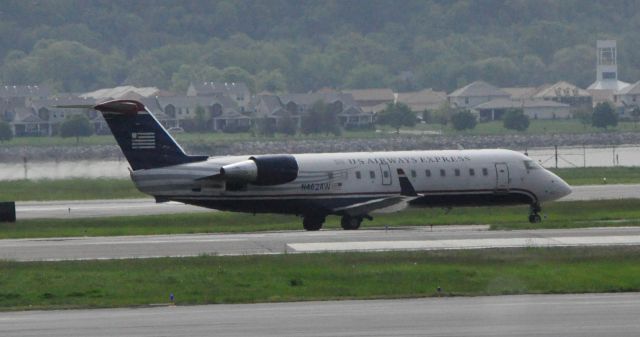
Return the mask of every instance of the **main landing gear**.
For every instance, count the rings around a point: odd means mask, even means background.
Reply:
[[[539,204],[532,204],[530,208],[529,222],[532,223],[540,223],[542,220],[540,215],[539,214],[540,210],[541,212],[541,208]]]
[[[310,231],[317,231],[321,229],[326,218],[326,216],[314,215],[307,215],[309,216],[304,216],[303,221],[303,226],[305,230]]]
[[[326,219],[326,215],[319,215],[315,214],[313,215],[305,215],[303,219],[303,226],[305,230],[310,231],[317,231],[321,229]],[[371,220],[373,219],[368,215],[361,216],[357,216],[343,215],[341,219],[341,227],[345,230],[355,230],[359,229],[364,218]]]
[[[364,218],[360,217],[347,215],[343,215],[341,219],[341,227],[345,230],[358,230]]]

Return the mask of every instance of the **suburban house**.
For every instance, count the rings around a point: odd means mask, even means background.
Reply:
[[[448,100],[451,106],[455,108],[472,108],[480,104],[499,99],[509,99],[510,95],[506,92],[494,86],[483,81],[476,81],[468,85],[458,89],[448,95]]]
[[[345,94],[351,95],[352,97],[363,112],[375,114],[383,110],[388,103],[393,103],[396,98],[394,92],[390,89],[386,88],[384,89],[367,89],[345,90],[341,91]]]
[[[446,92],[435,91],[430,88],[415,92],[397,93],[397,102],[405,104],[414,112],[419,113],[426,111],[432,111],[441,108],[443,104],[447,104],[447,96]]]
[[[183,127],[185,119],[191,121],[198,118],[197,113],[198,108],[201,108],[205,115],[200,118],[205,118],[207,121],[206,129],[213,131],[226,131],[242,129],[243,128],[247,129],[251,126],[251,121],[250,117],[239,112],[238,106],[235,100],[229,97],[216,95],[217,96],[160,96],[155,98],[160,111],[164,114],[166,119],[159,119],[167,128],[178,127]]]
[[[328,91],[319,92],[304,94],[285,94],[279,96],[281,102],[286,110],[293,113],[295,111],[302,116],[306,115],[311,107],[318,101],[322,101],[332,109],[337,112],[338,119],[341,126],[345,128],[356,128],[365,127],[373,124],[373,113],[363,111],[357,102],[351,94]]]
[[[205,82],[197,84],[190,83],[190,84],[187,90],[187,96],[192,97],[198,96],[213,97],[225,96],[233,99],[242,113],[249,111],[249,107],[251,99],[251,93],[247,85],[241,82],[236,83],[234,82],[226,83],[228,82]]]
[[[614,102],[619,103],[626,107],[635,107],[640,106],[640,81],[630,85],[617,92],[614,96]]]
[[[283,104],[278,96],[269,94],[264,94],[262,95],[258,95],[253,103],[254,109],[253,117],[256,119],[266,120],[268,125],[273,128],[279,128],[282,122],[283,118],[291,118],[294,124],[297,128],[301,128],[301,122],[302,118],[297,106],[291,101],[288,107]]]
[[[552,85],[543,87],[531,97],[534,99],[540,99],[567,104],[575,109],[584,108],[591,108],[593,104],[592,99],[592,95],[587,91],[565,81],[561,81]]]
[[[345,128],[356,128],[367,127],[373,124],[373,113],[363,112],[350,94],[327,91],[319,92],[304,94],[285,94],[279,96],[266,94],[257,96],[254,103],[254,118],[265,118],[275,127],[279,126],[283,118],[287,117],[292,119],[299,128],[302,124],[302,119],[307,115],[314,104],[319,101],[323,102],[336,112],[340,125]]]
[[[532,119],[563,119],[570,118],[572,109],[570,105],[549,100],[535,99],[527,99],[515,100],[501,98],[477,105],[474,109],[478,112],[480,121],[491,121],[501,119],[506,112],[511,109],[521,109],[525,115]]]
[[[74,96],[64,96],[60,97],[56,97],[40,99],[29,99],[27,102],[27,107],[31,108],[44,123],[48,124],[48,128],[42,131],[47,133],[42,135],[50,136],[53,135],[57,129],[57,127],[69,117],[75,115],[84,114],[89,120],[93,127],[95,133],[100,134],[104,134],[109,132],[105,121],[100,113],[90,108],[81,109],[75,108],[63,108],[57,107],[63,105],[91,105],[95,104],[95,100],[87,98],[83,98]]]
[[[92,99],[96,102],[109,100],[124,99],[136,99],[167,95],[167,93],[155,87],[144,87],[140,88],[133,86],[120,86],[112,88],[105,88],[85,93],[78,95],[82,98]]]
[[[0,103],[5,107],[26,106],[26,99],[31,98],[39,98],[41,99],[49,97],[51,94],[50,90],[47,86],[37,85],[0,85]]]

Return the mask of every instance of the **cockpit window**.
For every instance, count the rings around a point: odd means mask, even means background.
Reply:
[[[538,169],[541,167],[535,161],[531,160],[526,160],[525,162],[524,160],[524,165],[527,170],[533,170]]]

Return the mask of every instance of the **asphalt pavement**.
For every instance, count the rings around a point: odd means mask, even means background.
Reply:
[[[237,305],[178,306],[131,309],[114,309],[12,312],[0,313],[0,336],[46,337],[161,336],[253,336],[276,337],[335,336],[455,336],[463,337],[500,336],[518,337],[541,336],[590,337],[613,336],[637,336],[640,329],[640,293],[622,294],[532,295],[459,298],[439,298],[384,300],[277,303]]]
[[[437,226],[432,229],[428,227],[414,227],[350,231],[336,230],[323,230],[316,232],[294,231],[236,234],[210,234],[92,237],[17,239],[0,240],[0,260],[33,261],[83,260],[197,256],[205,254],[225,256],[330,252],[417,250],[478,249],[517,247],[555,247],[640,245],[640,227],[570,229],[552,230],[488,231],[488,226]]]

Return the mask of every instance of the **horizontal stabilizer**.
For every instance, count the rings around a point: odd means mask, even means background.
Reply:
[[[93,109],[95,105],[55,105],[52,107],[58,108],[77,109]]]

